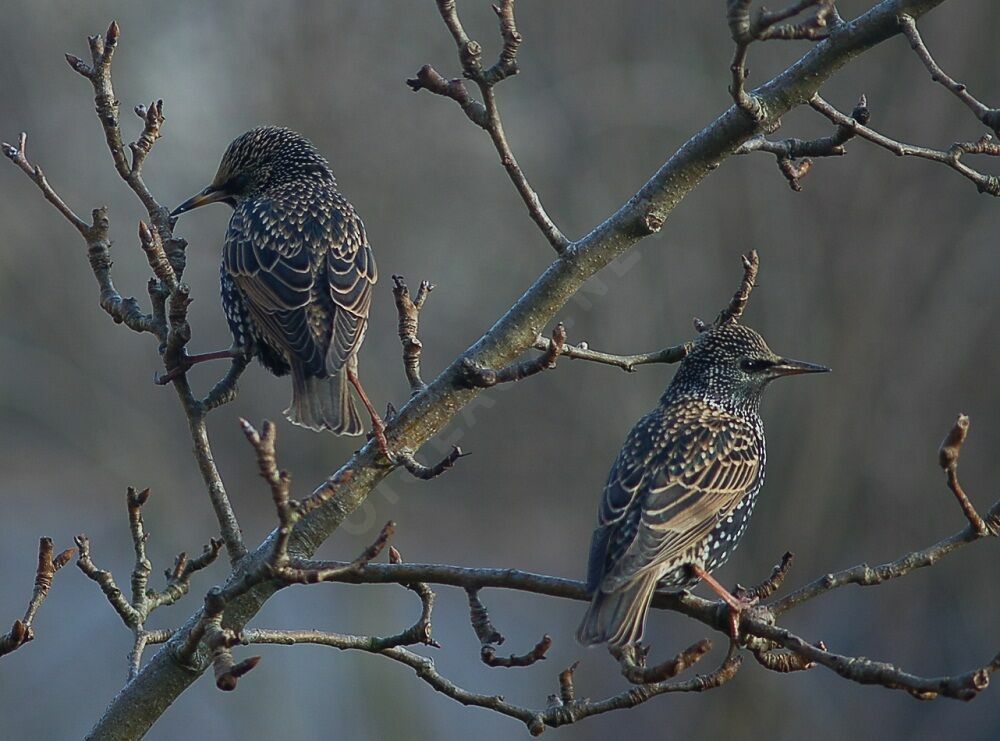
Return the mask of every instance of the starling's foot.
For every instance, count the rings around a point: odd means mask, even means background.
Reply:
[[[158,385],[166,385],[170,383],[186,373],[190,368],[199,363],[214,360],[227,359],[231,360],[236,359],[239,355],[238,351],[231,349],[226,350],[192,355],[183,354],[179,360],[177,365],[164,374],[154,376],[154,382]]]
[[[353,385],[370,416],[372,425],[372,434],[382,454],[391,462],[395,459],[389,448],[387,438],[385,434],[385,424],[369,399],[358,377],[354,371],[349,368],[346,371],[349,382]]]
[[[394,459],[389,449],[387,439],[385,433],[385,427],[384,423],[377,413],[372,412],[371,416],[372,428],[372,434],[380,450],[385,457],[391,461]]]
[[[756,598],[749,599],[743,596],[734,595],[708,573],[705,569],[700,566],[691,564],[690,569],[692,575],[701,580],[727,603],[729,610],[729,635],[735,641],[739,636],[739,629],[742,613],[748,608],[754,606],[757,602]]]

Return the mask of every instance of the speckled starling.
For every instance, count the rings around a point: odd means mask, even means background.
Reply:
[[[650,600],[656,587],[683,588],[704,580],[733,606],[732,596],[708,575],[730,557],[743,534],[765,476],[765,437],[759,410],[761,396],[770,381],[781,376],[828,371],[825,367],[778,357],[755,330],[733,322],[707,328],[697,337],[657,406],[633,427],[609,473],[591,545],[587,583],[593,600],[576,636],[583,645],[608,642],[616,648],[640,640]]]
[[[285,128],[263,127],[246,132],[230,144],[210,185],[174,210],[173,216],[212,202],[225,202],[234,209],[224,240],[221,270],[222,301],[236,350],[254,356],[274,375],[292,375],[293,397],[285,416],[297,425],[344,435],[357,435],[364,431],[346,383],[352,383],[371,413],[377,433],[380,423],[357,379],[357,352],[364,338],[377,270],[362,222],[338,188],[330,166],[309,140]]]

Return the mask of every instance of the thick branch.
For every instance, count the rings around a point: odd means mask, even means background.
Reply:
[[[735,105],[689,139],[626,203],[579,241],[565,250],[489,331],[421,392],[405,404],[386,430],[393,447],[416,449],[438,432],[481,391],[460,385],[465,357],[482,367],[500,367],[514,360],[537,340],[538,328],[547,325],[584,282],[648,234],[651,214],[661,223],[685,197],[744,141],[758,132],[756,127]],[[807,102],[822,84],[849,61],[899,32],[897,16],[904,12],[916,18],[940,4],[944,0],[885,0],[859,18],[832,28],[828,38],[812,47],[800,60],[755,91],[772,123],[791,108]],[[199,622],[200,614],[193,615],[139,674],[114,700],[93,729],[94,736],[140,737],[188,685],[208,666],[207,657],[200,653],[193,662],[194,670],[175,661],[175,652]],[[337,529],[389,471],[377,461],[381,454],[371,442],[316,490],[326,492],[334,481],[342,481],[333,494],[296,525],[288,544],[295,556],[308,557]],[[243,625],[276,590],[272,583],[262,583],[228,606],[227,619],[235,628]],[[265,562],[273,548],[275,532],[242,563],[240,572]],[[726,620],[720,611],[719,625]]]

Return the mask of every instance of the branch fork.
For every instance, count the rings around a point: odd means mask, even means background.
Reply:
[[[18,649],[34,639],[33,619],[48,595],[56,572],[68,563],[76,553],[76,548],[69,548],[55,556],[52,538],[42,537],[39,541],[38,557],[32,594],[25,612],[22,618],[15,620],[10,630],[5,634],[0,634],[0,657]]]

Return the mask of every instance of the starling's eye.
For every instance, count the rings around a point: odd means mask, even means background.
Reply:
[[[761,371],[773,365],[772,361],[766,359],[752,358],[745,358],[740,361],[740,366],[743,371],[750,373]]]
[[[242,174],[231,177],[222,188],[228,193],[235,195],[242,194],[248,184],[249,180],[247,176]]]

